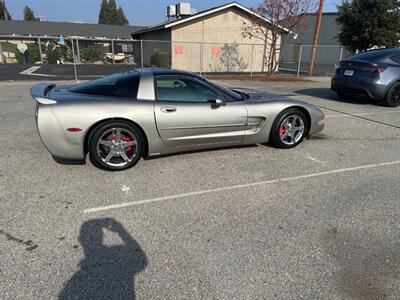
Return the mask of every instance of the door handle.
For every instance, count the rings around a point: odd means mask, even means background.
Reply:
[[[161,111],[165,113],[169,113],[176,112],[177,108],[175,107],[161,107]]]

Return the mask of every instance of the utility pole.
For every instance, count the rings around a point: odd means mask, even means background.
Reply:
[[[317,13],[316,24],[315,30],[314,32],[313,43],[311,51],[309,66],[308,71],[308,76],[312,76],[313,71],[314,67],[316,53],[321,24],[323,7],[324,3],[324,0],[319,0],[319,5]]]

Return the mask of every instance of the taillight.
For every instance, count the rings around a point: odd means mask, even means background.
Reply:
[[[379,74],[385,71],[386,68],[385,67],[381,67],[379,66],[374,69],[374,73]]]
[[[334,67],[336,70],[340,68],[340,62],[336,62],[334,65]]]

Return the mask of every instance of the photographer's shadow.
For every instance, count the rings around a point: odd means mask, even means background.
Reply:
[[[145,254],[138,243],[129,234],[120,223],[110,218],[87,220],[81,227],[79,239],[85,254],[85,259],[80,262],[80,270],[65,284],[64,288],[60,294],[58,299],[135,299],[134,280],[135,274],[144,270],[147,264],[147,259]],[[109,246],[104,244],[104,229],[111,231],[119,236],[123,243]]]

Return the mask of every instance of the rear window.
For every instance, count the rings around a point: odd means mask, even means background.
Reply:
[[[391,59],[392,61],[398,64],[400,64],[400,54],[398,55],[392,56]]]
[[[347,60],[360,60],[371,61],[375,61],[388,56],[396,54],[400,54],[400,51],[397,49],[384,49],[382,50],[374,50],[368,51],[358,54],[357,54],[346,59]]]
[[[108,96],[120,97],[129,98],[136,98],[138,89],[140,76],[137,72],[128,72],[124,73],[111,75],[100,79],[95,80],[71,87],[69,90],[76,93],[95,95]]]

